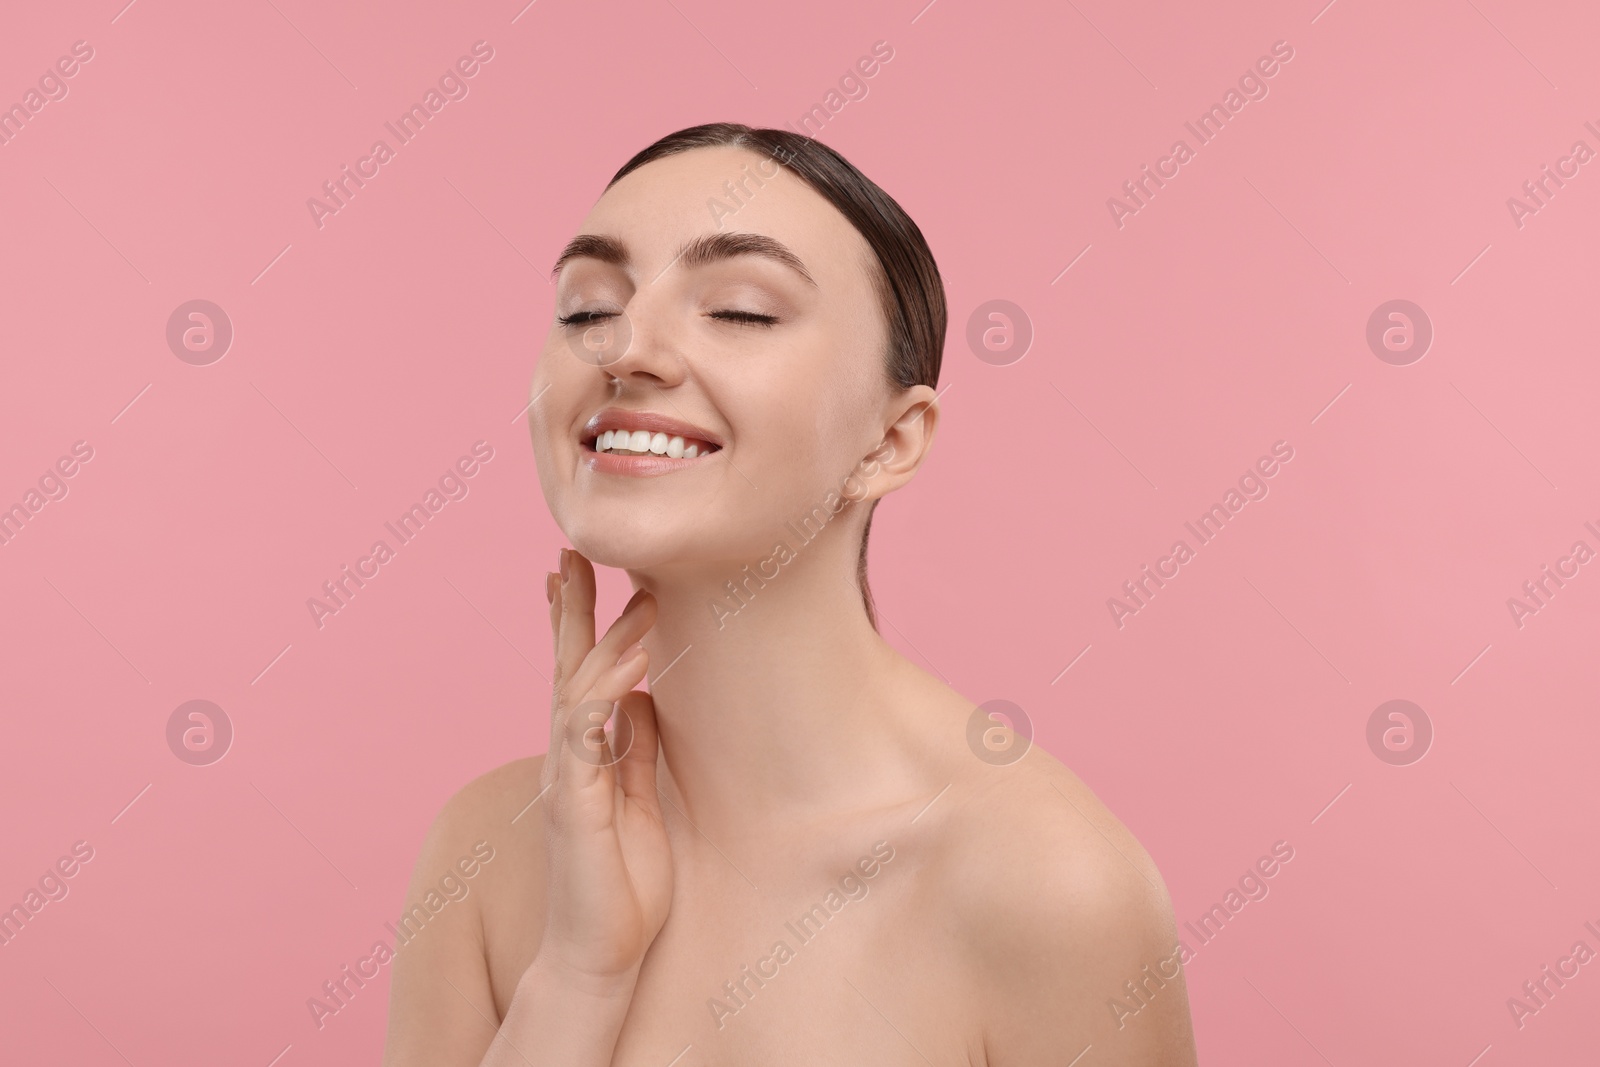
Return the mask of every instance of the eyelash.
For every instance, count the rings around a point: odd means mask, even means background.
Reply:
[[[771,327],[779,322],[776,317],[762,314],[737,310],[722,310],[710,313],[710,317],[744,326],[754,326]],[[583,325],[602,318],[614,317],[616,313],[611,313],[592,311],[580,311],[568,316],[557,316],[557,322],[564,326]]]

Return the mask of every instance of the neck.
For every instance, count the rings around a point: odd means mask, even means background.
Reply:
[[[855,545],[847,530],[829,527],[807,543],[785,531],[792,554],[747,565],[722,563],[682,570],[629,572],[636,587],[649,589],[657,600],[657,621],[644,639],[664,767],[661,790],[698,827],[715,837],[713,826],[732,836],[768,823],[767,816],[780,811],[786,819],[825,818],[842,807],[898,800],[914,769],[917,731],[905,697],[918,672],[871,627],[855,578]]]

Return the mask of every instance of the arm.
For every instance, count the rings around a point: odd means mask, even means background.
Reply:
[[[443,909],[395,959],[385,1067],[546,1067],[598,1067],[609,1064],[627,1012],[644,955],[664,921],[672,893],[670,855],[656,795],[655,766],[658,748],[651,698],[631,688],[645,677],[647,656],[623,653],[654,624],[654,600],[638,593],[600,642],[594,640],[594,570],[573,552],[566,583],[548,582],[557,658],[550,753],[540,766],[544,845],[544,925],[535,957],[519,980],[503,1021],[491,996],[481,914],[473,896]],[[469,787],[448,803],[427,836],[407,899],[420,899],[475,834],[468,827],[496,824],[479,816],[482,791]],[[622,757],[614,757],[599,728],[615,703],[623,712],[617,735],[630,741]]]

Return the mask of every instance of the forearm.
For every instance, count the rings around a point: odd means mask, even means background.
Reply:
[[[602,1067],[609,1065],[636,986],[637,971],[612,979],[599,979],[574,972],[554,963],[536,958],[520,978],[505,1018],[480,1067]]]

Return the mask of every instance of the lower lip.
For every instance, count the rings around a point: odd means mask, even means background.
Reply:
[[[674,458],[664,455],[636,456],[624,456],[606,452],[599,452],[586,448],[583,458],[584,465],[589,469],[601,473],[648,477],[667,474],[683,470],[719,455],[722,449],[698,455],[692,458]]]

